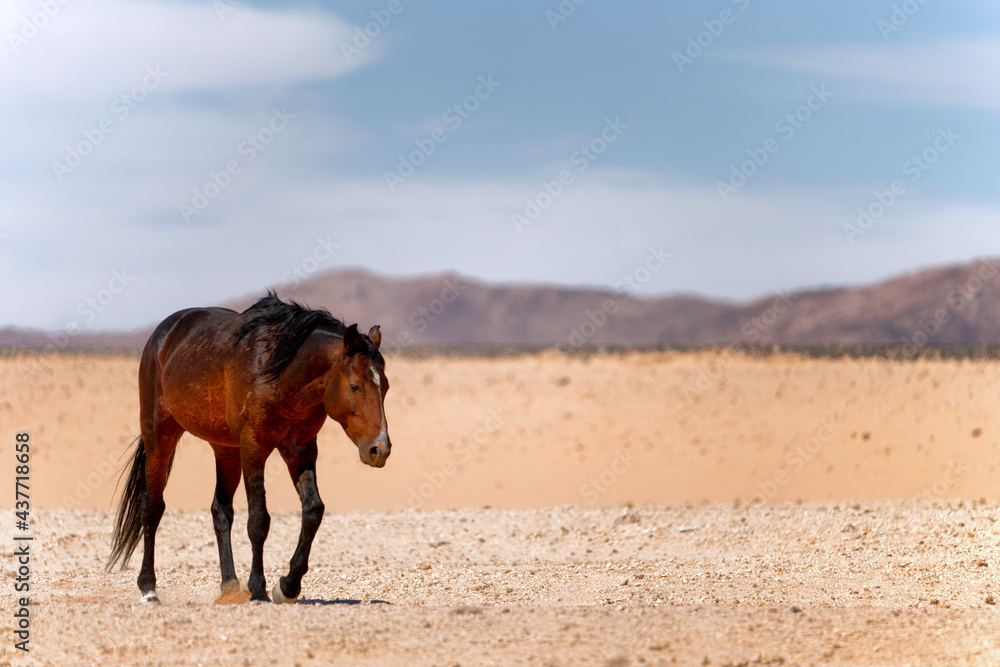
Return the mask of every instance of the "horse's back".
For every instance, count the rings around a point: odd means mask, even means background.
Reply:
[[[172,353],[194,343],[206,351],[205,346],[209,348],[231,346],[233,342],[232,338],[235,334],[235,320],[239,313],[229,309],[216,307],[183,309],[174,313],[163,320],[153,331],[145,346],[143,357],[147,361],[157,360],[162,368]]]
[[[239,314],[229,309],[214,307],[182,309],[165,318],[154,330],[146,344],[140,364],[140,402],[147,406],[166,409],[183,428],[200,436],[222,436],[225,422],[226,367],[236,348]]]

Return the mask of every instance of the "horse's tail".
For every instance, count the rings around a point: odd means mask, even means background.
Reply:
[[[142,534],[142,520],[141,516],[143,497],[147,488],[145,472],[146,453],[143,440],[141,436],[136,439],[137,444],[128,475],[119,503],[112,542],[112,549],[104,572],[110,571],[120,559],[122,570],[126,566]],[[127,466],[122,471],[123,476]]]

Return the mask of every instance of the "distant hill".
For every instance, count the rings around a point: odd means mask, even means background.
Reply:
[[[89,332],[78,332],[72,336],[59,332],[52,332],[36,329],[9,327],[0,328],[0,348],[49,348],[54,347],[60,349],[142,349],[153,327],[131,332],[103,331]]]
[[[710,344],[728,342],[798,345],[912,343],[951,344],[1000,343],[1000,258],[986,258],[966,264],[918,271],[866,287],[816,289],[773,295],[742,304],[685,296],[638,298],[608,290],[525,284],[491,285],[451,273],[408,279],[384,278],[361,270],[336,270],[308,279],[296,287],[278,287],[279,296],[315,307],[324,307],[349,323],[358,322],[363,330],[376,323],[381,324],[385,346],[556,345],[576,347],[598,345]],[[149,331],[80,334],[67,342],[72,347],[142,347]],[[44,346],[52,343],[46,331],[0,328],[0,346]],[[232,300],[227,306],[241,311],[263,293]]]

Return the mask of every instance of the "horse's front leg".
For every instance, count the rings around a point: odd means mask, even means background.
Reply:
[[[286,464],[301,501],[302,513],[301,529],[297,546],[291,559],[288,575],[281,578],[272,591],[272,597],[275,602],[295,602],[300,592],[301,580],[308,570],[308,560],[313,540],[321,522],[325,509],[319,495],[316,482],[315,465],[317,454],[317,447],[315,438],[301,445],[282,447],[279,450]]]
[[[258,442],[244,441],[241,445],[241,463],[248,504],[248,532],[251,543],[252,553],[251,572],[248,581],[248,588],[251,594],[251,600],[269,601],[263,569],[263,547],[269,531],[270,519],[266,506],[264,483],[264,464],[268,453]]]

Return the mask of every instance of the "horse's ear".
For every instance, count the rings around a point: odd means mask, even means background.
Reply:
[[[376,349],[379,349],[381,341],[381,336],[380,329],[379,325],[375,325],[369,330],[368,335],[374,345]]]
[[[357,324],[352,324],[344,331],[344,349],[345,355],[349,356],[354,354],[359,350],[360,342],[360,335],[358,331]]]

